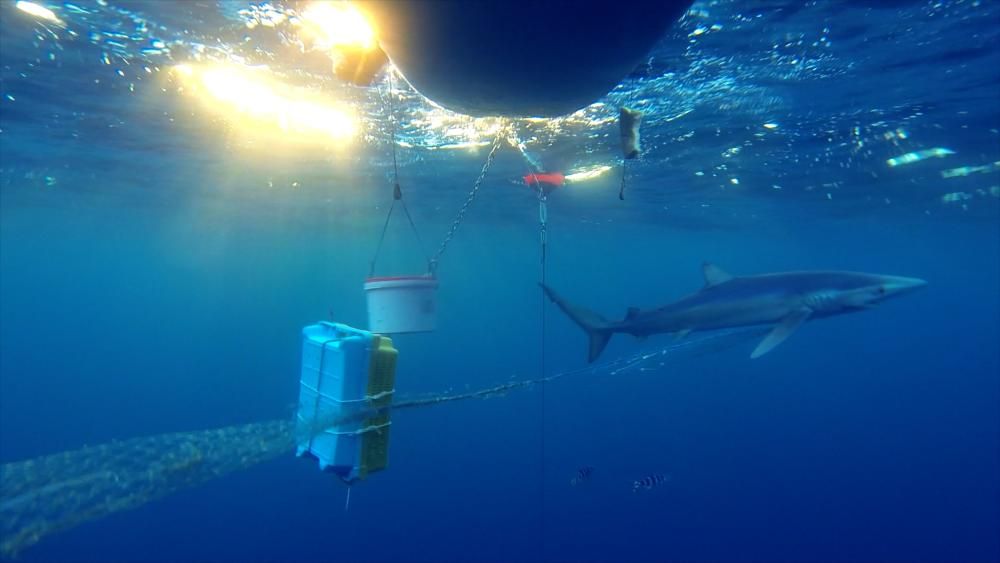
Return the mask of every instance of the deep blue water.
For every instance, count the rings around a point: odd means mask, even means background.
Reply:
[[[657,306],[701,288],[701,263],[708,259],[736,275],[807,269],[844,269],[924,278],[929,287],[868,311],[808,323],[772,353],[750,361],[755,341],[642,363],[625,374],[602,369],[498,397],[394,413],[389,468],[354,487],[345,513],[343,484],[308,461],[288,455],[51,536],[20,554],[23,561],[437,561],[450,560],[997,561],[1000,557],[1000,211],[998,170],[945,179],[940,171],[1000,161],[997,6],[988,2],[851,4],[843,9],[726,1],[700,5],[663,39],[644,77],[632,78],[605,101],[646,100],[646,148],[623,203],[617,199],[617,173],[555,191],[549,198],[548,282],[568,298],[617,319],[631,306]],[[186,99],[166,77],[169,61],[127,50],[109,65],[99,60],[108,43],[35,37],[36,24],[6,1],[1,4],[0,159],[0,462],[7,463],[119,439],[289,417],[297,398],[301,326],[331,317],[362,328],[366,320],[362,288],[390,195],[388,149],[378,120],[349,148],[267,152],[243,146],[234,129]],[[519,181],[526,164],[505,146],[440,266],[438,331],[397,337],[399,396],[457,392],[538,377],[541,350],[537,200]],[[436,149],[455,139],[417,121],[422,102],[411,100],[400,156],[406,197],[427,246],[441,241],[485,157],[485,149]],[[63,14],[80,30],[116,28],[145,13],[161,37],[187,29],[190,43],[212,35],[234,3],[208,3],[202,22],[157,4],[109,2],[86,16]],[[615,162],[616,125],[573,123],[528,145],[529,153],[565,170]],[[586,366],[586,336],[547,303],[546,368],[552,374]],[[380,263],[388,274],[420,270],[420,253],[400,216],[394,218]],[[676,345],[663,334],[641,342],[616,335],[602,359],[628,358]],[[956,153],[892,169],[885,159],[936,146]],[[632,481],[650,474],[670,474],[670,482],[633,494]],[[378,96],[352,92],[367,113],[377,116]],[[581,465],[595,467],[589,482],[574,488],[569,482]],[[786,57],[803,59],[795,73],[781,70]],[[690,34],[717,21],[722,30]]]

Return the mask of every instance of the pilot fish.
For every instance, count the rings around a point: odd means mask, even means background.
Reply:
[[[641,489],[646,490],[650,490],[670,480],[670,476],[661,474],[652,474],[637,480],[633,484],[633,492],[637,492]]]
[[[578,469],[574,477],[570,481],[570,483],[573,487],[579,485],[589,480],[594,470],[594,468],[590,466],[583,466]]]

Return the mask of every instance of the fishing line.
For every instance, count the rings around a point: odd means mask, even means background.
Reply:
[[[409,211],[404,199],[399,177],[397,150],[396,110],[394,102],[393,72],[391,69],[388,73],[388,108],[390,127],[390,141],[393,171],[393,200],[388,211],[376,248],[375,253],[370,263],[369,275],[374,278],[378,260],[396,203],[399,202],[413,233],[418,246],[426,261],[430,264],[430,259],[427,253],[421,236]]]
[[[539,210],[540,274],[540,362],[539,371],[540,403],[539,426],[539,510],[538,521],[540,558],[545,559],[545,509],[546,503],[545,486],[546,464],[545,460],[546,444],[546,396],[545,392],[546,356],[546,297],[544,287],[546,283],[547,243],[547,195],[537,176],[541,166],[530,157],[523,143],[516,139],[516,132],[513,128],[509,141],[516,148],[525,160],[528,172],[525,178],[531,177],[537,194]]]
[[[545,488],[546,416],[546,397],[545,393],[546,355],[546,297],[544,287],[546,283],[547,233],[547,198],[544,191],[535,179],[538,187],[540,234],[540,276],[541,280],[540,295],[540,372],[541,379],[540,386],[540,479],[540,513],[539,517],[540,539],[540,552],[543,560],[545,553]]]

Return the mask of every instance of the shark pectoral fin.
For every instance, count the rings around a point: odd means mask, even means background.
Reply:
[[[715,265],[705,261],[702,266],[705,280],[705,287],[708,287],[724,283],[733,279],[732,275]]]
[[[794,312],[785,317],[780,323],[775,326],[772,330],[758,345],[751,354],[751,358],[757,358],[765,354],[780,344],[789,336],[804,322],[808,319],[812,311],[808,309],[804,309]]]
[[[691,333],[693,329],[682,329],[674,333],[674,340],[679,341],[683,339]]]

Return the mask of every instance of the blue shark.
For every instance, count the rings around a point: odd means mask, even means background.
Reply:
[[[773,325],[772,329],[752,352],[751,358],[760,357],[779,345],[808,320],[871,309],[883,301],[925,286],[927,282],[918,278],[843,271],[813,271],[789,272],[737,277],[710,263],[703,263],[705,285],[700,291],[669,304],[645,311],[631,306],[622,321],[609,321],[593,311],[571,304],[546,285],[541,285],[547,296],[589,336],[588,360],[592,362],[598,358],[614,333],[623,333],[642,338],[655,334],[670,333],[682,337],[693,331],[703,331],[760,325]]]

